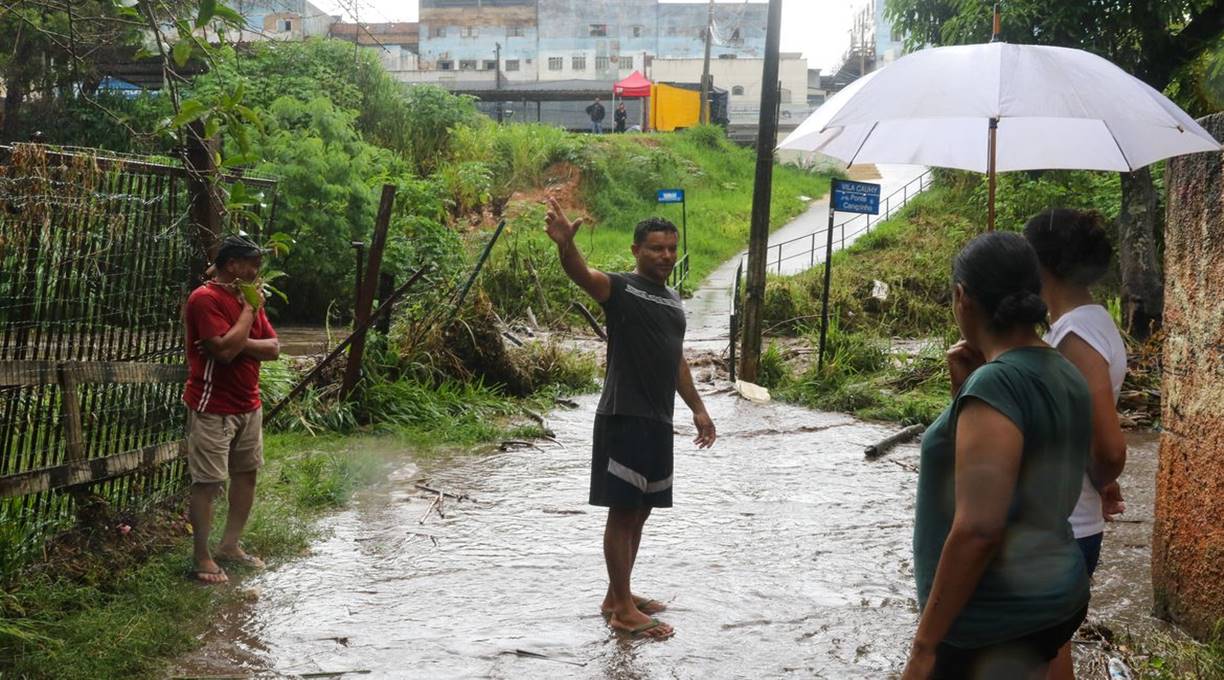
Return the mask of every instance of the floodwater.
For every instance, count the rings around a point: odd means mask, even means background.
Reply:
[[[895,429],[777,404],[757,405],[723,393],[705,397],[722,436],[714,448],[701,452],[689,443],[695,430],[685,418],[677,419],[676,508],[656,511],[646,528],[635,576],[635,591],[670,603],[663,617],[678,630],[667,642],[631,641],[611,632],[598,611],[606,581],[600,548],[604,513],[586,505],[591,427],[596,396],[581,398],[577,409],[557,411],[548,419],[561,445],[543,441],[541,448],[458,456],[400,468],[385,487],[370,491],[352,508],[324,520],[328,535],[305,557],[248,580],[242,586],[259,592],[257,600],[229,612],[201,651],[183,662],[178,674],[214,675],[264,671],[277,675],[362,670],[387,678],[566,678],[883,677],[901,665],[916,618],[909,550],[917,448],[907,445],[882,461],[864,461],[862,449]],[[474,501],[445,500],[442,517],[425,515],[432,498],[413,485],[424,478],[435,488],[471,496]],[[519,656],[516,650],[542,654],[548,658]]]
[[[548,420],[558,442],[540,442],[539,448],[457,455],[395,468],[388,482],[363,494],[353,506],[324,520],[325,535],[306,556],[244,581],[251,600],[227,611],[196,653],[180,661],[175,675],[283,677],[337,671],[369,671],[359,677],[412,678],[731,678],[754,677],[881,678],[899,673],[916,620],[910,553],[917,445],[904,445],[879,461],[865,461],[861,450],[895,428],[778,404],[753,404],[724,392],[705,396],[722,436],[714,449],[699,451],[689,443],[694,429],[683,416],[677,420],[676,508],[656,511],[647,526],[635,578],[635,591],[668,602],[663,618],[677,628],[676,637],[664,642],[630,640],[611,632],[597,610],[605,584],[600,542],[604,513],[585,504],[594,396],[580,398],[577,409],[555,411]],[[1124,478],[1130,522],[1110,527],[1089,620],[1134,632],[1151,626],[1148,563],[1155,436],[1131,437],[1131,463]],[[441,516],[427,512],[433,496],[415,487],[421,481],[472,500],[444,500]],[[1100,667],[1091,645],[1076,647],[1081,669]]]

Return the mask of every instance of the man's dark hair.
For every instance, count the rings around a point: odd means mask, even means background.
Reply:
[[[675,224],[661,217],[652,217],[639,222],[636,226],[634,232],[634,244],[639,245],[644,242],[649,232],[667,232],[679,234],[679,231]]]

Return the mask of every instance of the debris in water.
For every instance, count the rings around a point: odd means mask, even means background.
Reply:
[[[443,499],[443,494],[439,492],[420,519],[418,524],[424,524],[432,512],[436,509],[440,517],[445,518],[441,510],[441,506]]]
[[[541,653],[518,649],[504,653],[512,653],[521,657],[533,658],[552,661],[584,668],[588,663],[555,658]]]
[[[316,672],[299,674],[298,677],[303,678],[321,678],[340,677],[346,675],[358,675],[369,674],[373,671],[367,670],[350,670],[346,671]]]
[[[468,494],[458,494],[447,492],[431,487],[424,483],[418,482],[413,485],[418,489],[434,494],[439,494],[452,499],[459,501],[467,500],[475,502]]]
[[[735,384],[736,391],[744,398],[757,403],[768,403],[771,399],[768,389],[752,383],[741,380],[737,380]]]
[[[923,433],[927,429],[925,425],[918,424],[909,426],[904,429],[865,449],[865,456],[869,459],[875,459],[888,453],[892,448],[901,443],[909,441]]]

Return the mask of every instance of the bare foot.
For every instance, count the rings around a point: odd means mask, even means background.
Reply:
[[[613,613],[609,620],[609,624],[614,630],[634,636],[660,640],[670,638],[675,632],[671,626],[648,616],[635,608],[624,614]]]
[[[633,595],[633,601],[638,610],[644,614],[651,615],[659,613],[667,609],[667,605],[663,602],[646,597],[637,595]],[[603,616],[610,616],[612,612],[611,599],[609,595],[601,605],[600,611]]]
[[[199,561],[189,576],[193,579],[207,585],[214,585],[228,582],[228,577],[225,571],[213,560],[208,559]]]
[[[216,558],[221,561],[239,565],[255,569],[262,569],[266,567],[264,561],[257,557],[249,554],[242,550],[240,546],[235,545],[233,546],[219,546],[216,554]]]

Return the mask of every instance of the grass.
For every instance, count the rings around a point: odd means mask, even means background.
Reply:
[[[750,223],[755,162],[753,152],[729,143],[719,128],[703,127],[672,134],[588,136],[523,125],[493,128],[483,146],[491,164],[506,168],[508,187],[535,189],[506,205],[507,232],[494,252],[483,276],[484,287],[501,314],[514,318],[530,307],[543,321],[563,317],[576,293],[558,264],[554,246],[543,232],[544,209],[538,202],[540,190],[551,186],[573,216],[587,218],[576,240],[591,266],[608,271],[632,270],[630,248],[634,226],[647,216],[662,216],[683,227],[681,206],[657,204],[656,191],[662,187],[686,189],[690,275],[684,289],[691,291],[713,270],[746,248]],[[819,198],[827,193],[831,176],[777,164],[774,169],[770,227],[779,228],[809,207],[800,197]],[[549,185],[548,163],[566,163],[578,180]],[[531,155],[517,148],[533,141],[545,150]]]
[[[189,533],[181,516],[185,505],[180,501],[138,516],[129,535],[116,536],[109,521],[91,533],[70,534],[64,550],[51,549],[49,559],[10,576],[0,598],[0,678],[131,678],[158,674],[167,661],[195,647],[214,611],[243,597],[240,587],[206,588],[187,581],[184,576],[191,563]],[[243,540],[245,548],[274,564],[301,554],[316,536],[315,520],[323,513],[346,504],[356,492],[385,478],[388,462],[407,451],[419,456],[504,438],[528,438],[542,435],[541,426],[514,419],[528,411],[546,411],[555,396],[590,384],[593,367],[581,362],[563,363],[546,348],[536,348],[526,364],[546,386],[527,399],[514,399],[478,382],[431,385],[407,379],[373,384],[351,408],[353,415],[377,423],[362,434],[323,433],[332,404],[324,398],[300,407],[290,424],[306,423],[310,426],[265,435],[265,466],[260,472],[256,503]],[[273,365],[264,387],[273,394],[284,387],[276,375],[287,368]],[[217,509],[218,524],[224,521],[225,503]],[[215,526],[213,536],[220,536],[222,526]]]

